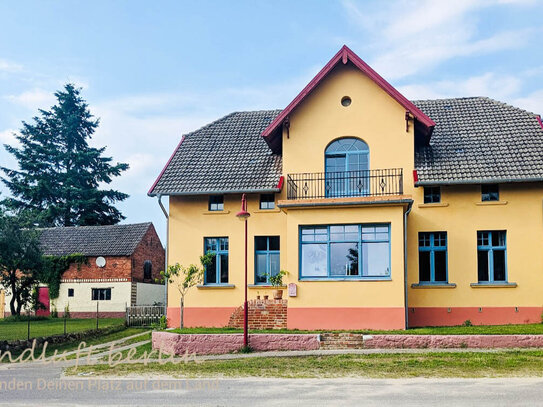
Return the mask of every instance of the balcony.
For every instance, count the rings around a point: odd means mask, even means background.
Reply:
[[[403,195],[403,172],[401,168],[395,168],[391,169],[385,169],[354,171],[314,173],[287,174],[287,200],[338,198],[377,197],[381,197]]]

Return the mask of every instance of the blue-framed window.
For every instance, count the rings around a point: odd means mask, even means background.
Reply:
[[[276,208],[275,207],[275,194],[261,194],[260,197],[260,204],[259,208],[262,210],[267,210]]]
[[[419,232],[419,281],[422,283],[447,283],[448,279],[447,272],[447,232]]]
[[[431,186],[429,187],[424,187],[424,203],[440,203],[441,201],[441,188],[438,186]]]
[[[478,264],[478,280],[480,283],[507,282],[507,261],[506,238],[506,231],[477,231],[477,238]]]
[[[223,211],[224,209],[224,196],[222,195],[210,195],[209,198],[208,210],[211,211]]]
[[[228,258],[229,244],[228,237],[211,237],[209,238],[204,238],[204,253],[214,253],[215,255],[212,260],[211,265],[205,268],[204,277],[204,284],[228,284],[228,269],[229,271]]]
[[[300,278],[345,279],[390,278],[390,225],[386,224],[368,225],[354,225],[338,225],[304,226],[300,227]]]
[[[325,149],[325,180],[326,196],[332,197],[337,196],[341,197],[346,196],[359,196],[369,194],[369,147],[365,142],[356,138],[346,137],[334,141]]]
[[[270,275],[277,275],[280,270],[280,240],[279,236],[255,236],[255,284],[269,284],[269,279]]]
[[[483,202],[488,201],[499,201],[499,188],[498,184],[484,184],[486,185],[481,185],[481,199]]]

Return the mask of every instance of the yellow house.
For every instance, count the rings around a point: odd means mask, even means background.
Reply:
[[[474,324],[496,324],[540,322],[543,309],[543,126],[539,116],[484,97],[415,101],[407,100],[345,45],[284,110],[235,112],[184,136],[148,195],[169,198],[168,263],[195,264],[204,252],[215,253],[215,263],[206,269],[204,283],[190,290],[185,303],[185,321],[187,326],[224,326],[244,299],[244,225],[236,217],[242,193],[248,196],[248,271],[249,299],[274,293],[268,276],[286,269],[284,297],[288,303],[287,327],[302,329],[400,329],[413,326],[457,325],[469,320]],[[171,327],[179,324],[179,295],[172,286],[168,292],[168,317]]]

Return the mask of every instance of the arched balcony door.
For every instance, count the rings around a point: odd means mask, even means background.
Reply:
[[[361,196],[369,195],[369,147],[365,142],[359,139],[351,137],[346,137],[334,141],[325,150],[325,191],[327,197],[338,197]]]

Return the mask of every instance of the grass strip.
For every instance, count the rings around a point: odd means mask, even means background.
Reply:
[[[287,357],[262,357],[228,360],[211,360],[198,363],[193,362],[176,364],[168,363],[162,365],[155,363],[145,366],[141,364],[122,364],[112,367],[108,365],[80,366],[77,370],[67,369],[66,374],[83,374],[91,376],[113,375],[118,376],[157,374],[188,378],[215,377],[327,378],[349,377],[368,378],[408,378],[419,377],[438,378],[521,377],[543,377],[543,350],[514,350],[487,353],[469,352],[409,354],[380,354],[358,355],[349,354],[341,355]]]

